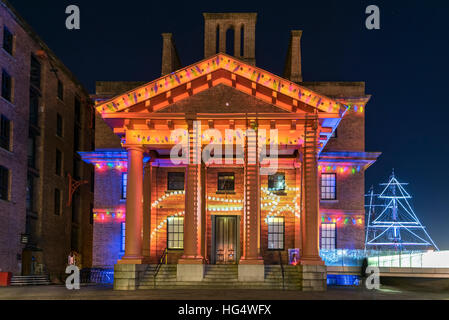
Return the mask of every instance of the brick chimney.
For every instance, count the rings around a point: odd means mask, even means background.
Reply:
[[[303,80],[302,76],[301,55],[301,42],[302,30],[292,30],[290,40],[289,47],[286,60],[284,72],[284,78],[288,79],[293,82],[302,82]]]
[[[163,42],[162,59],[162,68],[161,75],[163,76],[168,74],[181,68],[182,67],[176,48],[173,37],[172,33],[162,33]]]

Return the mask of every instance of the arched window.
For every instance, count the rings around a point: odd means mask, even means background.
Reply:
[[[235,34],[234,29],[235,28],[231,27],[226,31],[226,54],[233,56],[234,54],[234,42]]]
[[[220,52],[219,51],[220,35],[220,29],[219,25],[217,25],[216,30],[216,53]]]
[[[244,45],[245,41],[244,36],[245,36],[244,29],[244,25],[242,25],[240,29],[240,56],[243,57],[244,57]]]

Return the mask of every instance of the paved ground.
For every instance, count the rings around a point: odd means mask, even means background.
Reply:
[[[121,292],[117,291],[113,291],[111,286],[105,285],[92,285],[82,286],[80,290],[76,291],[69,291],[63,286],[53,285],[49,286],[17,287],[0,288],[0,300],[131,300],[243,300],[317,300],[321,299],[344,300],[378,300],[391,299],[412,300],[416,299],[435,300],[449,300],[449,291],[440,292],[418,291],[405,291],[395,287],[382,286],[379,290],[368,290],[357,287],[329,287],[327,292],[318,293],[308,292],[287,291],[247,290],[144,290]]]

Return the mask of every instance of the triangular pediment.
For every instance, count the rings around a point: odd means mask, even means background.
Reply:
[[[104,115],[125,112],[157,112],[163,109],[167,111],[177,109],[181,101],[186,99],[191,100],[200,94],[210,95],[214,91],[226,90],[234,96],[239,96],[246,101],[252,99],[254,107],[271,108],[267,105],[278,107],[271,112],[283,112],[302,113],[326,113],[332,117],[339,118],[346,112],[347,107],[336,101],[290,81],[274,75],[264,70],[245,63],[233,57],[221,53],[214,56],[160,78],[109,100],[99,103],[96,107],[97,111]],[[221,89],[213,90],[216,86],[223,85]],[[223,89],[226,85],[231,90]],[[235,92],[240,90],[240,95]],[[236,107],[240,104],[235,102]],[[243,112],[240,108],[239,112]]]

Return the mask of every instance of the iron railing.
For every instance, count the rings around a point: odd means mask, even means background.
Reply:
[[[281,268],[282,280],[282,289],[285,290],[285,281],[284,268],[282,260],[282,257],[281,250],[278,251],[279,257],[279,263]]]
[[[163,264],[167,264],[168,254],[168,248],[166,248],[163,252],[163,253],[160,258],[157,265],[155,270],[153,276],[154,287],[156,287],[156,278]]]

